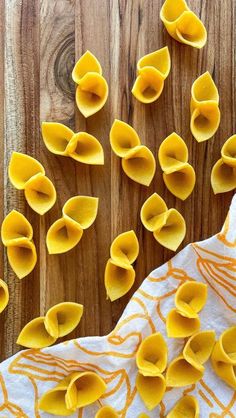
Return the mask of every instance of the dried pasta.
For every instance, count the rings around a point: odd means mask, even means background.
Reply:
[[[6,284],[1,278],[0,280],[0,313],[2,313],[4,309],[5,309],[8,304],[9,300],[9,294],[7,282]]]
[[[119,418],[119,416],[115,409],[110,406],[106,405],[99,409],[99,410],[95,416],[95,418]]]
[[[209,72],[207,71],[195,80],[192,86],[191,93],[191,119],[190,126],[192,134],[198,142],[202,142],[207,140],[211,138],[216,132],[219,126],[220,122],[219,97],[218,91],[216,86]]]
[[[160,332],[152,334],[144,339],[141,343],[136,354],[136,363],[140,373],[144,376],[157,376],[164,372],[166,368],[167,364],[167,358],[168,352],[167,345],[163,337]]]
[[[146,186],[149,186],[154,176],[156,168],[156,163],[153,155],[151,151],[146,146],[142,145],[138,136],[135,130],[131,126],[124,122],[119,120],[115,120],[111,128],[110,133],[110,142],[113,152],[118,156],[122,158],[122,167],[127,176],[136,182]]]
[[[93,165],[104,165],[104,154],[102,146],[98,140],[94,136],[89,134],[85,132],[81,132],[75,133],[70,129],[66,126],[60,123],[48,122],[42,122],[42,134],[43,140],[48,150],[54,154],[59,155],[70,157],[75,160],[81,163]]]
[[[94,222],[96,218],[98,209],[98,198],[87,196],[76,196],[69,199],[64,205],[62,211],[62,217],[57,220],[52,224],[47,233],[46,242],[49,254],[58,254],[67,252],[77,245],[82,237],[84,229],[89,228]]]
[[[179,135],[174,132],[165,139],[160,146],[158,154],[159,162],[161,167],[163,171],[163,179],[168,190],[177,197],[184,201],[191,194],[195,185],[196,177],[195,172],[193,168],[188,162],[188,149],[185,143]]]
[[[135,232],[131,230],[123,233],[117,236],[113,242],[110,249],[110,255],[111,257],[106,264],[104,282],[105,280],[105,286],[108,298],[113,301],[121,297],[127,293],[133,285],[135,278],[135,271],[132,265],[138,256],[139,250],[139,244]]]
[[[204,47],[206,43],[207,39],[207,32],[205,27],[201,20],[197,17],[195,13],[190,10],[185,0],[165,0],[160,13],[160,17],[168,33],[177,41],[182,43],[199,49]]]
[[[195,396],[185,395],[177,401],[177,402],[173,408],[168,414],[166,418],[198,418],[200,417],[200,413],[199,404],[197,399]]]
[[[200,331],[196,333],[188,339],[183,351],[183,355],[186,361],[191,364],[195,368],[204,370],[203,364],[210,358],[215,342],[215,332],[212,330],[207,330],[205,331]]]
[[[214,193],[215,194],[227,192],[236,189],[236,135],[233,135],[226,141],[221,150],[221,157],[212,168],[211,177],[211,183]]]
[[[169,365],[167,369],[166,378],[166,383],[168,387],[181,387],[193,384],[195,383],[203,377],[204,371],[202,367],[198,369],[188,362],[186,360],[182,355],[180,355],[172,361]]]
[[[167,77],[170,71],[171,65],[171,61],[168,46],[148,54],[144,56],[138,61],[137,66],[137,77],[135,81],[134,85],[132,89],[132,93],[136,99],[143,103],[151,103],[157,100],[160,96],[163,90],[164,86],[164,81]]]
[[[77,84],[76,95],[76,100],[77,106],[80,111],[83,115],[86,118],[98,112],[105,104],[107,100],[108,96],[108,87],[107,83],[105,79],[102,75],[102,69],[100,64],[96,57],[89,51],[86,51],[80,58],[75,65],[72,74],[73,81]]]
[[[39,409],[51,414],[59,416],[68,416],[74,413],[78,409],[90,405],[99,399],[106,391],[106,384],[102,378],[97,373],[90,371],[83,372],[76,372],[70,375],[57,384],[55,388],[49,390],[39,399]],[[107,415],[97,415],[102,417]]]
[[[31,225],[27,219],[19,211],[13,210],[6,216],[2,224],[1,231],[1,238],[3,243],[7,248],[7,254],[9,263],[11,267],[19,279],[21,279],[31,273],[35,266],[37,261],[37,255],[35,246],[32,240],[33,238],[33,230]]]
[[[27,323],[20,333],[17,340],[17,344],[24,346],[24,347],[37,349],[49,346],[55,343],[57,339],[66,335],[73,331],[79,323],[83,313],[83,305],[72,302],[64,302],[56,305],[49,309],[44,317],[38,317]]]
[[[155,238],[160,244],[169,249],[175,252],[183,240],[185,236],[186,232],[186,226],[185,221],[181,214],[175,209],[168,209],[163,199],[156,193],[153,193],[144,203],[141,209],[140,215],[142,223],[146,229],[152,232]]]
[[[225,330],[220,336],[218,341],[216,342],[211,358],[212,365],[215,372],[220,378],[235,390],[236,390],[236,325]]]
[[[54,186],[50,179],[45,175],[45,171],[42,165],[34,158],[22,153],[13,152],[10,160],[8,172],[10,180],[14,187],[19,190],[24,190],[25,197],[30,207],[39,214],[42,215],[49,211],[55,203],[56,199],[56,191]]]
[[[137,374],[136,383],[136,387],[139,394],[141,398],[149,411],[153,410],[156,406],[158,406],[161,401],[162,400],[165,393],[166,387],[166,382],[164,376],[161,374],[157,376],[145,376],[140,373]]]
[[[177,309],[173,308],[168,314],[166,320],[166,325],[167,333],[168,337],[173,338],[184,338],[188,337],[192,335],[200,329],[200,321],[198,316],[193,318],[186,317],[179,313]]]

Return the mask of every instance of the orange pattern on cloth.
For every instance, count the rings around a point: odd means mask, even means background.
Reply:
[[[227,328],[235,324],[236,300],[236,198],[235,195],[228,216],[221,232],[205,241],[189,245],[170,261],[152,272],[131,299],[117,325],[108,336],[81,338],[65,342],[55,346],[39,350],[30,349],[17,354],[0,365],[0,416],[28,418],[49,418],[53,416],[41,412],[38,407],[38,401],[44,392],[53,387],[61,380],[73,372],[90,370],[99,374],[107,384],[107,390],[99,401],[76,412],[71,418],[89,418],[94,416],[103,405],[112,405],[121,418],[133,418],[144,412],[151,418],[158,416],[163,417],[171,410],[178,399],[187,394],[191,394],[198,399],[202,416],[212,418],[234,418],[236,414],[236,393],[215,375],[208,361],[203,378],[196,384],[181,388],[168,388],[160,405],[152,411],[147,411],[135,388],[135,380],[137,372],[135,356],[142,339],[151,334],[160,331],[167,342],[170,355],[169,361],[180,354],[185,344],[185,339],[168,339],[166,335],[165,318],[170,309],[174,307],[174,296],[179,286],[188,280],[194,280],[208,284],[208,300],[205,307],[200,313],[201,329],[216,329],[217,338]]]

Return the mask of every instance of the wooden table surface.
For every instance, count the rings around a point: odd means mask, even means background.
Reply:
[[[0,320],[0,359],[4,359],[19,350],[15,342],[22,327],[31,319],[46,312],[49,307],[62,301],[77,301],[85,305],[84,315],[80,325],[69,337],[106,334],[113,328],[132,294],[149,272],[170,258],[174,254],[161,247],[141,225],[139,214],[142,202],[155,191],[165,199],[169,207],[176,207],[184,215],[187,225],[187,234],[182,246],[192,241],[204,239],[220,230],[233,193],[214,196],[210,184],[211,168],[220,155],[220,149],[225,140],[235,132],[236,99],[235,94],[235,53],[236,43],[235,20],[236,0],[192,0],[188,3],[196,13],[200,15],[208,30],[208,42],[204,49],[200,51],[181,45],[169,37],[159,18],[162,0],[7,0],[0,0],[1,45],[0,74],[0,128],[2,143],[0,158],[1,220],[13,208],[22,211],[32,223],[39,260],[32,274],[20,281],[14,274],[8,264],[4,247],[0,246],[1,274],[9,284],[10,302]],[[134,183],[122,172],[120,161],[111,151],[109,143],[109,131],[115,117],[131,124],[137,131],[143,143],[150,147],[156,157],[161,140],[174,131],[183,137],[189,147],[190,161],[196,169],[197,181],[194,191],[187,201],[182,202],[169,193],[164,185],[159,165],[154,179],[149,189]],[[60,216],[62,206],[67,199],[77,194],[91,195],[100,197],[99,213],[95,223],[84,235],[82,240],[76,248],[64,255],[48,255],[45,244],[45,235],[50,225]],[[7,169],[12,150],[28,153],[42,162],[49,177],[54,181],[58,194],[57,202],[52,210],[42,217],[33,212],[27,205],[21,192],[14,189],[9,182]],[[86,166],[69,159],[51,154],[44,146],[40,131],[40,124],[43,120],[62,122],[76,130],[85,130],[94,135],[102,142],[105,153],[105,167]],[[136,230],[140,244],[140,255],[135,266],[137,273],[135,285],[128,295],[111,304],[106,298],[104,287],[104,268],[109,255],[110,244],[116,235],[130,229]],[[189,128],[189,117],[190,90],[193,80],[207,70],[211,72],[219,89],[222,116],[220,128],[214,138],[200,145],[192,138]],[[75,60],[88,49],[92,50],[100,61],[110,88],[108,102],[100,112],[86,120],[77,111],[74,98],[75,86],[70,76]],[[136,62],[143,55],[166,45],[170,48],[172,67],[162,95],[158,101],[150,105],[142,105],[130,93],[135,77]]]

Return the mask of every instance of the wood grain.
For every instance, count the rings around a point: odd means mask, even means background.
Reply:
[[[31,275],[21,281],[16,278],[8,265],[4,248],[0,247],[1,273],[9,284],[10,304],[0,320],[0,356],[1,360],[20,350],[15,341],[23,325],[37,315],[44,314],[49,307],[64,300],[77,301],[85,305],[85,314],[79,327],[70,337],[107,334],[115,324],[133,292],[150,271],[171,257],[172,253],[162,248],[141,225],[139,217],[140,208],[145,199],[155,191],[161,194],[169,207],[175,207],[181,211],[187,221],[187,233],[183,246],[190,242],[204,239],[220,230],[233,193],[214,196],[210,186],[211,167],[219,157],[222,143],[236,131],[235,120],[236,105],[235,88],[235,50],[236,46],[235,21],[236,0],[225,0],[221,2],[202,0],[190,0],[189,4],[205,23],[208,31],[208,44],[200,51],[179,44],[169,37],[159,18],[162,0],[22,0],[6,0],[0,3],[0,45],[1,49],[0,70],[0,102],[1,106],[0,129],[2,140],[2,151],[0,157],[0,184],[2,195],[0,211],[1,220],[13,208],[22,211],[32,223],[39,259],[37,266]],[[174,130],[184,138],[189,148],[190,161],[196,169],[197,183],[194,192],[186,202],[181,202],[169,193],[164,186],[160,166],[149,189],[139,185],[128,179],[122,171],[120,161],[111,151],[109,143],[109,131],[115,117],[130,123],[137,130],[143,143],[150,147],[156,158],[160,142]],[[73,250],[65,255],[49,256],[46,251],[45,238],[49,225],[60,216],[62,207],[67,198],[77,194],[91,195],[100,197],[99,213],[95,225],[85,233],[81,243]],[[17,191],[10,185],[7,174],[7,167],[12,150],[26,152],[40,160],[56,186],[58,197],[55,207],[41,219],[28,207],[21,192]],[[46,149],[41,139],[40,124],[43,120],[63,122],[73,129],[84,130],[94,135],[102,142],[105,153],[105,167],[84,166],[69,159],[52,155]],[[140,243],[140,255],[135,265],[137,276],[134,288],[127,296],[112,304],[106,300],[103,279],[105,265],[108,258],[111,241],[118,234],[129,229],[135,229]],[[86,120],[76,110],[74,98],[75,88],[70,75],[75,61],[87,48],[91,50],[100,61],[110,89],[109,99],[105,107],[97,114]],[[189,108],[191,84],[205,70],[212,72],[220,93],[221,125],[214,138],[205,143],[199,144],[192,138],[189,128]],[[168,44],[172,61],[172,70],[165,84],[164,92],[157,102],[146,106],[138,102],[130,93],[135,77],[137,60],[143,55]]]

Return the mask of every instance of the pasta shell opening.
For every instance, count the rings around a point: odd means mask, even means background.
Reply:
[[[85,118],[86,118],[98,112],[105,104],[107,100],[108,94],[108,86],[106,80],[100,74],[93,72],[89,72],[84,75],[79,84],[76,90],[76,101],[78,108]]]
[[[191,165],[187,163],[185,163],[183,167],[174,172],[170,173],[163,173],[163,179],[166,186],[171,193],[175,196],[184,201],[185,200],[189,197],[193,190],[195,185],[196,179],[195,171]]]
[[[23,190],[26,184],[30,178],[39,173],[44,174],[46,173],[42,165],[36,160],[32,157],[28,156],[28,155],[16,152],[13,152],[10,161],[8,171],[10,180],[14,187],[19,190]]]
[[[67,416],[72,415],[74,411],[67,408],[65,400],[66,391],[67,391],[68,384],[65,383],[57,386],[54,388],[48,391],[44,394],[43,395],[39,401],[39,409],[40,409],[47,413],[59,416]]]
[[[160,244],[169,249],[175,252],[183,240],[186,234],[186,226],[185,221],[181,214],[175,209],[170,209],[166,212],[166,216],[167,214],[165,225],[159,230],[154,231],[153,234],[155,238]]]
[[[161,19],[168,22],[173,22],[177,20],[182,14],[184,11],[189,10],[189,9],[185,1],[186,0],[175,0],[173,3],[173,0],[166,0],[163,5],[161,11]]]
[[[144,376],[157,376],[165,370],[167,365],[167,346],[165,341],[163,337],[160,332],[158,332],[147,337],[142,341],[138,349],[136,356],[136,363],[140,373]]]
[[[75,222],[64,218],[60,218],[52,224],[47,233],[46,242],[49,254],[60,254],[68,251],[75,247],[79,242],[82,237],[83,233],[83,229]]]
[[[131,179],[136,182],[146,186],[149,186],[154,176],[156,168],[156,163],[153,155],[151,151],[145,146],[142,145],[132,148],[126,155],[122,160],[122,166],[124,171],[127,175]]]
[[[71,376],[71,381],[68,387],[67,392],[65,397],[66,405],[68,409],[76,410],[77,408],[81,408],[91,404],[99,399],[104,393],[106,389],[106,385],[104,381],[100,376],[93,372],[84,372],[80,373],[76,373]]]
[[[72,72],[72,78],[75,83],[79,84],[81,79],[83,78],[83,76],[89,72],[94,72],[99,74],[102,75],[102,69],[100,64],[96,57],[89,51],[87,50],[80,58],[76,63]]]
[[[231,387],[235,390],[236,390],[236,366],[232,365],[233,364],[223,362],[221,361],[217,361],[214,357],[214,351],[211,360],[213,369],[218,377],[220,378]]]
[[[150,377],[144,376],[138,372],[136,380],[136,387],[139,394],[141,398],[149,411],[153,410],[155,407],[159,405],[164,395],[166,387],[165,378],[161,375],[153,377]]]
[[[224,162],[225,163],[230,166],[236,168],[236,135],[234,135],[230,137],[224,144],[221,151],[222,158]]]
[[[124,263],[121,264],[114,260],[110,259],[107,263],[105,270],[105,285],[108,298],[112,301],[116,300],[123,296],[130,290],[133,285],[135,278],[135,271],[131,265],[124,265]]]
[[[76,196],[69,199],[65,204],[63,208],[63,215],[68,218],[69,218],[78,224],[83,229],[87,229],[93,224],[95,220],[97,215],[99,199],[95,197],[87,196]]]
[[[31,240],[33,236],[33,230],[31,225],[25,217],[26,216],[22,215],[19,211],[13,210],[6,216],[2,224],[1,229],[1,237],[4,245],[6,245],[12,240],[25,237]]]
[[[217,361],[221,361],[235,365],[236,365],[236,326],[229,328],[221,334],[219,340],[214,347],[213,356]]]
[[[213,190],[214,194],[217,194],[227,192],[235,189],[236,187],[236,166],[235,168],[230,166],[230,165],[224,163],[223,159],[219,159],[213,167],[212,169],[211,176],[211,183]]]
[[[138,135],[134,129],[128,124],[122,121],[116,119],[113,124],[110,131],[110,143],[113,151],[117,156],[121,157],[125,157],[126,154],[133,148],[139,145],[140,145],[140,140]]]
[[[44,317],[39,317],[34,319],[27,324],[25,326],[20,333],[16,343],[25,347],[37,349],[46,347],[52,345],[57,340],[51,336],[47,331],[45,327],[44,321]]]
[[[0,314],[5,309],[8,304],[9,300],[9,293],[7,284],[1,279],[0,280]]]
[[[165,212],[169,211],[164,201],[157,193],[153,193],[144,203],[141,209],[140,216],[141,216],[141,220],[146,229],[152,232],[156,230],[161,228],[165,223],[166,221],[166,217]]]
[[[197,318],[198,314],[202,309],[205,305],[207,300],[207,285],[203,283],[192,281],[187,281],[178,288],[175,297],[175,305],[178,311],[184,316],[190,318]]]
[[[37,256],[35,246],[33,243],[26,238],[19,238],[19,239],[9,242],[7,248],[7,254],[10,266],[13,270],[19,279],[21,279],[31,273],[35,266],[37,261]]]
[[[111,258],[121,264],[123,263],[127,264],[133,264],[136,259],[137,259],[139,251],[139,243],[136,235],[134,231],[132,230],[123,233],[117,236],[114,240],[111,246],[110,252]]]
[[[192,86],[191,92],[193,103],[192,102],[193,107],[193,111],[195,106],[202,103],[202,102],[211,101],[215,101],[218,105],[219,103],[219,97],[218,90],[212,78],[211,74],[207,71],[195,80]]]
[[[196,318],[188,318],[181,315],[176,309],[172,309],[168,314],[166,320],[166,324],[167,334],[169,338],[184,338],[188,337],[192,335],[200,329],[200,321],[198,317]]]
[[[173,409],[169,412],[166,418],[198,418],[200,417],[199,404],[197,398],[193,396],[186,395],[181,398],[175,405]]]
[[[184,358],[191,364],[195,367],[199,369],[199,365],[203,365],[210,357],[215,343],[215,331],[200,331],[189,338],[184,348],[183,353]]]
[[[53,184],[49,178],[39,172],[28,180],[25,186],[25,197],[30,207],[36,212],[41,215],[43,215],[52,208],[55,203],[56,199],[56,193],[55,188]]]
[[[163,171],[168,172],[172,172],[182,168],[183,167],[183,163],[187,163],[188,159],[188,149],[185,143],[181,137],[174,132],[170,135],[161,143],[158,154],[159,162],[161,167]]]
[[[198,142],[202,142],[207,140],[211,138],[216,132],[219,126],[220,122],[220,111],[218,105],[213,102],[203,104],[194,110],[191,117],[191,121],[190,126],[192,134]]]
[[[203,377],[204,371],[196,368],[186,361],[183,356],[179,356],[172,361],[169,365],[167,369],[166,378],[166,383],[168,387],[181,387],[190,385],[195,383]]]
[[[95,416],[95,418],[119,418],[119,416],[115,409],[110,406],[106,405],[99,409],[99,410]]]
[[[68,154],[74,159],[79,162],[92,165],[104,165],[104,156],[103,149],[99,141],[93,136],[85,132],[79,132],[73,136],[67,148]]]
[[[159,71],[164,79],[166,79],[170,71],[171,65],[171,61],[168,47],[167,46],[144,56],[138,61],[137,66],[138,71],[145,67],[152,67]]]
[[[191,11],[184,11],[176,23],[176,34],[178,38],[181,42],[199,49],[204,47],[206,43],[207,39],[207,33],[206,29],[204,25],[198,17]]]
[[[74,330],[78,325],[81,319],[83,312],[83,305],[71,302],[65,302],[58,304],[49,309],[45,317],[45,327],[50,335],[55,338],[59,338],[64,336],[68,334]]]
[[[136,99],[143,103],[151,103],[157,100],[160,96],[163,90],[164,86],[164,79],[161,73],[153,67],[144,67],[139,70],[139,74],[136,80],[132,89],[132,93]]]
[[[42,125],[42,135],[45,145],[49,151],[55,154],[60,155],[67,155],[67,146],[74,134],[74,133],[71,129],[64,125],[60,123],[50,122],[43,122]]]

